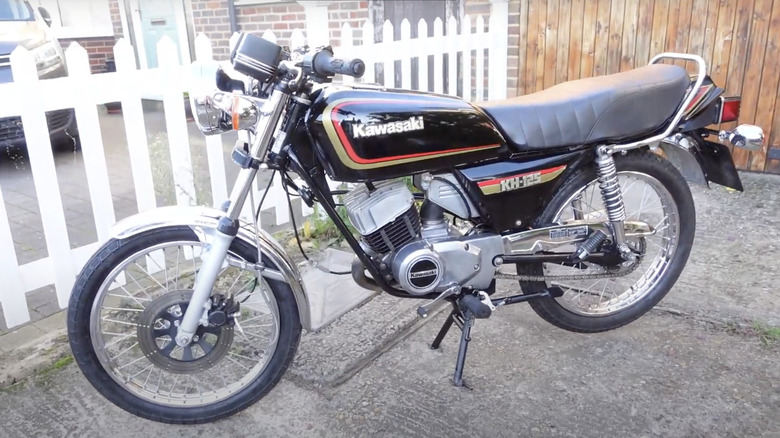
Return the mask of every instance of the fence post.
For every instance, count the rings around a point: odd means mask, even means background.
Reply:
[[[216,209],[227,199],[228,195],[225,167],[222,145],[222,139],[221,135],[212,135],[210,136],[205,136],[206,150],[211,184],[212,200],[212,204]],[[195,43],[196,61],[202,65],[213,62],[213,53],[210,40],[202,33],[197,36]],[[213,83],[213,78],[201,78],[204,80],[209,80]],[[190,99],[198,97],[190,94]]]
[[[406,89],[412,89],[412,74],[411,59],[415,51],[411,37],[411,26],[408,19],[404,18],[401,23],[399,48],[398,52],[401,56],[401,88]]]
[[[433,91],[438,94],[443,94],[444,87],[443,86],[444,80],[443,57],[442,50],[436,50],[433,55],[434,63],[434,86]],[[433,45],[443,48],[444,44],[443,31],[443,20],[438,16],[434,21],[433,26]]]
[[[156,202],[146,130],[141,100],[138,92],[139,86],[134,49],[126,39],[121,38],[114,47],[114,54],[117,70],[117,77],[122,79],[124,92],[121,100],[122,112],[128,147],[138,210],[140,212],[156,208]]]
[[[489,32],[491,41],[491,45],[489,53],[489,99],[493,100],[506,98],[507,81],[507,70],[508,28],[508,0],[490,0],[491,6],[491,15],[489,21]]]
[[[375,76],[375,57],[372,50],[372,46],[374,45],[374,25],[369,21],[365,21],[362,27],[362,43],[363,57],[365,62],[366,68],[363,78],[363,82],[375,83],[377,80]]]
[[[446,45],[448,58],[448,75],[447,94],[457,97],[458,79],[457,55],[459,47],[458,42],[457,20],[451,15],[448,20],[447,27]]]
[[[297,2],[304,8],[305,14],[305,22],[309,45],[313,47],[330,44],[328,6],[333,2],[329,0],[315,0],[317,1],[308,0],[304,1],[302,0]]]
[[[116,222],[106,163],[101,131],[96,106],[93,99],[88,96],[93,88],[90,83],[91,77],[88,52],[75,42],[70,44],[66,52],[67,65],[70,77],[74,78],[72,86],[87,94],[87,98],[78,99],[74,104],[76,117],[78,121],[82,148],[82,154],[98,239],[101,243],[108,240],[110,227]]]
[[[430,91],[428,71],[428,63],[429,59],[428,52],[424,50],[419,50],[418,65],[418,91]],[[420,48],[420,45],[430,44],[430,40],[428,36],[428,29],[426,21],[422,18],[418,21],[417,28],[418,40],[412,42],[417,43],[417,47]]]
[[[349,23],[345,22],[341,28],[341,33],[340,38],[341,42],[341,46],[344,50],[341,56],[351,56],[352,52],[353,42],[353,32],[352,28]],[[343,83],[350,84],[354,82],[354,78],[347,75],[343,75],[341,79]],[[336,56],[339,56],[339,53],[336,53]]]
[[[389,20],[385,20],[382,31],[383,33],[382,48],[383,46],[382,54],[384,82],[385,87],[390,88],[395,88],[395,61],[396,47],[394,41],[394,29],[392,24]]]
[[[59,187],[56,183],[56,173],[46,117],[41,104],[45,99],[39,92],[37,68],[32,53],[21,47],[17,47],[11,54],[11,67],[15,83],[27,90],[26,98],[17,101],[23,124],[27,147],[48,253],[50,257],[58,303],[61,308],[66,308],[75,277],[74,268]]]
[[[183,103],[183,95],[184,89],[182,81],[177,47],[169,37],[163,35],[157,46],[158,62],[165,86],[163,98],[169,150],[171,159],[174,187],[177,203],[181,206],[193,205],[197,203],[189,141],[186,119]]]
[[[477,102],[485,100],[484,91],[484,56],[485,46],[484,19],[480,14],[476,19],[476,34],[475,38],[477,50],[476,51],[476,65],[475,69],[476,73],[476,94],[475,101]]]
[[[0,303],[2,303],[6,327],[13,327],[24,323],[30,320],[28,307],[25,296],[25,289],[19,269],[12,236],[7,217],[2,191],[0,189],[0,249],[0,277],[3,283],[0,289]]]

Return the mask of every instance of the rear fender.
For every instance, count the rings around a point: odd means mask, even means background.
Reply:
[[[204,207],[185,207],[174,206],[154,209],[127,218],[114,225],[111,231],[111,238],[122,240],[156,228],[172,226],[188,226],[193,229],[199,240],[205,243],[217,228],[220,218],[225,213],[216,209]],[[242,221],[238,231],[237,238],[258,249],[266,262],[259,274],[267,278],[287,283],[292,290],[302,325],[308,331],[312,331],[312,324],[309,298],[300,275],[295,265],[277,241],[264,230],[259,229],[256,237],[253,225]]]
[[[668,138],[660,142],[659,146],[668,160],[678,169],[687,181],[709,187],[709,181],[740,191],[744,190],[739,176],[737,172],[729,149],[724,145],[685,135],[679,134]]]

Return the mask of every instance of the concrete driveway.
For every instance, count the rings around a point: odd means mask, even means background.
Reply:
[[[655,310],[624,328],[596,335],[574,334],[557,329],[540,320],[525,304],[500,309],[488,320],[477,321],[464,374],[474,391],[453,388],[450,383],[457,349],[457,331],[451,332],[438,352],[427,348],[445,315],[441,314],[415,332],[415,328],[394,334],[401,341],[388,344],[379,358],[362,350],[367,338],[382,339],[390,326],[371,324],[371,318],[400,311],[383,294],[320,333],[305,335],[296,361],[283,380],[265,399],[234,417],[212,424],[185,427],[156,424],[127,414],[100,397],[72,364],[45,373],[0,394],[3,417],[0,436],[137,436],[140,430],[144,435],[207,436],[304,436],[308,437],[417,436],[433,437],[500,436],[622,437],[627,436],[700,437],[780,437],[780,345],[750,328],[757,323],[780,325],[780,301],[775,288],[780,257],[779,176],[742,174],[746,193],[729,192],[721,187],[693,188],[698,214],[697,236],[691,258],[677,285]],[[501,291],[513,292],[514,284],[502,282]],[[343,366],[346,357],[361,366]],[[414,312],[410,306],[398,319]]]

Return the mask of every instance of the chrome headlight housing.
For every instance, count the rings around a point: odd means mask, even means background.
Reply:
[[[249,129],[253,131],[259,119],[262,101],[253,97],[217,91],[210,94],[196,97],[190,99],[193,115],[197,125],[203,134],[208,135],[221,134],[233,130]]]

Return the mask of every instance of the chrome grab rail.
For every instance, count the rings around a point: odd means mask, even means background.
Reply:
[[[670,135],[682,118],[686,109],[691,103],[700,89],[706,75],[706,64],[703,58],[697,55],[669,52],[664,52],[652,58],[650,65],[657,63],[661,59],[667,58],[678,59],[698,62],[699,72],[696,82],[679,109],[672,121],[664,132],[658,135],[645,139],[631,143],[605,146],[611,153],[625,151],[647,145],[651,145],[662,140]]]

